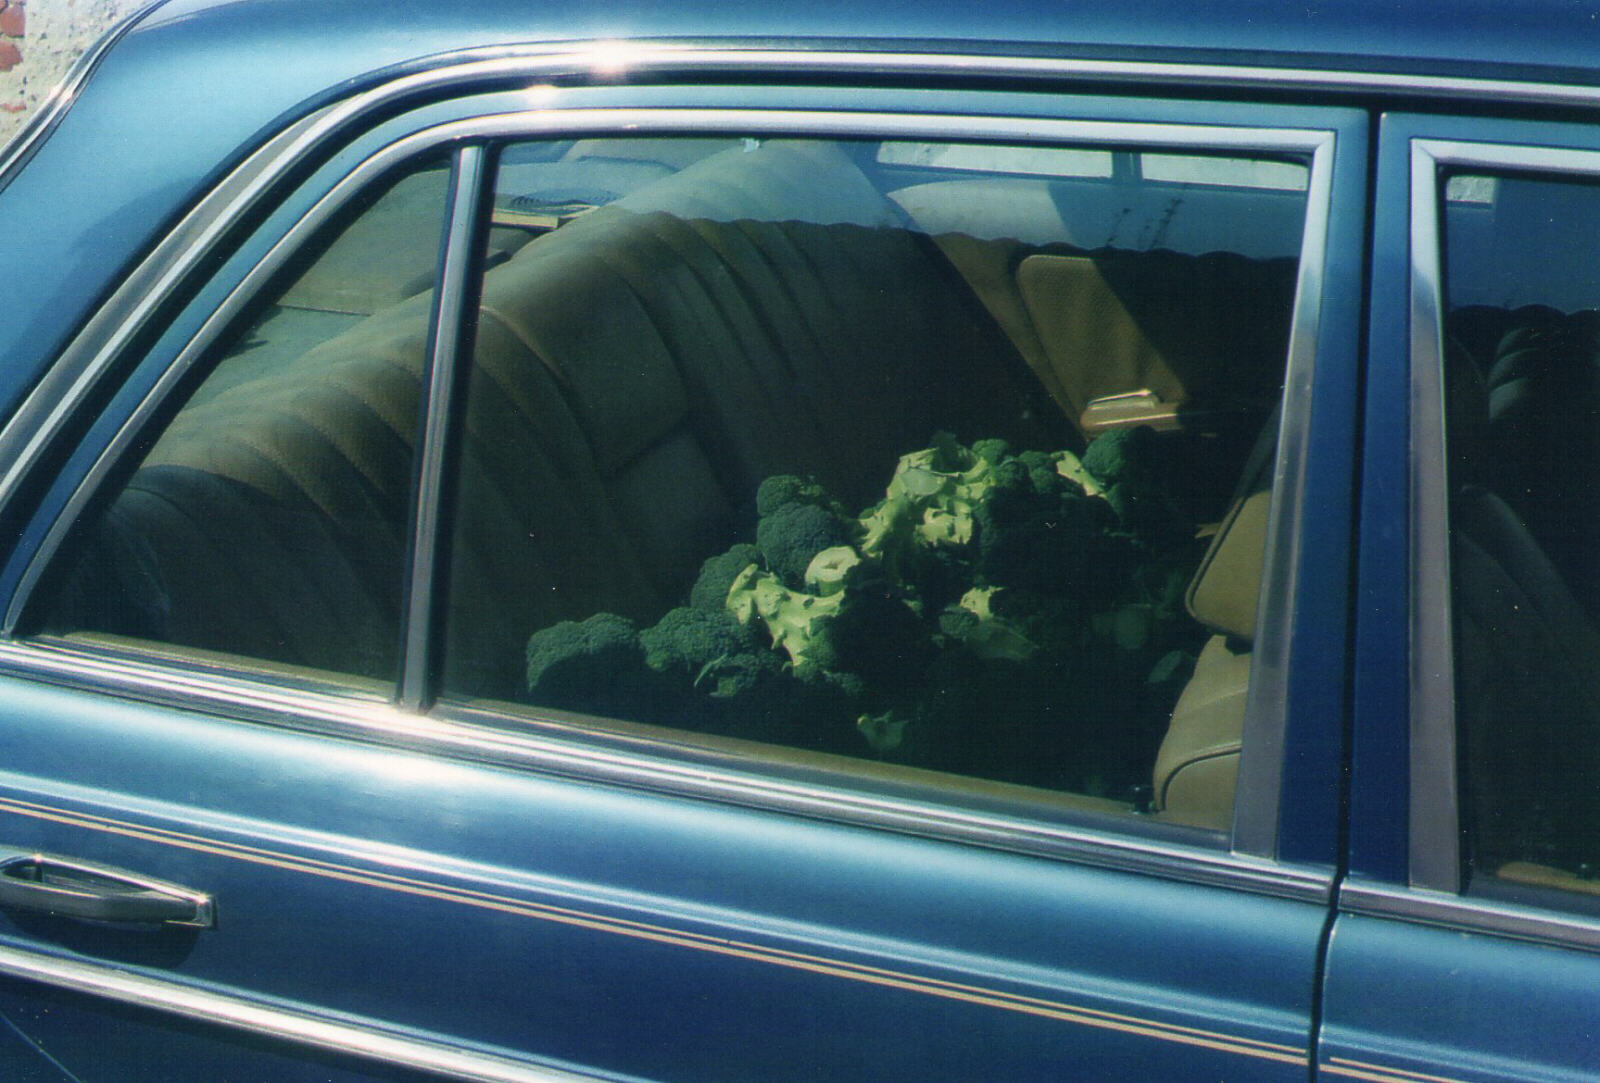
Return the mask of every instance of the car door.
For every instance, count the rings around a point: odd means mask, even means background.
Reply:
[[[764,1078],[1181,1075],[1300,1079],[1310,1062],[1315,979],[1336,854],[1345,610],[1348,530],[1365,129],[1356,112],[1013,92],[665,83],[642,62],[634,86],[545,86],[532,62],[441,76],[431,99],[410,79],[329,111],[250,159],[129,281],[12,422],[9,511],[25,524],[4,571],[0,904],[0,1012],[46,1059],[77,1078],[428,1072],[475,1078]],[[785,565],[779,520],[820,521],[849,603],[884,620],[851,647],[803,613],[833,612],[809,559]],[[1018,546],[978,548],[1009,524],[982,471],[1007,461],[1010,486],[1056,502]],[[805,59],[772,56],[772,74],[804,74]]]
[[[1597,193],[1594,132],[1577,125],[1408,115],[1385,117],[1381,140],[1362,542],[1350,876],[1342,890],[1329,953],[1318,1070],[1328,1076],[1367,1079],[1591,1079],[1597,1069],[1593,988],[1597,977],[1592,845],[1592,616],[1584,528],[1593,497],[1592,398],[1585,370],[1592,364],[1595,294],[1590,267]]]

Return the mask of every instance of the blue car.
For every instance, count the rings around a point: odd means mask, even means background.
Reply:
[[[347,1080],[1322,1079],[1409,1083],[1600,1078],[1600,101],[1596,3],[1161,3],[532,5],[508,0],[166,0],[104,38],[0,160],[0,1075],[18,1080]]]

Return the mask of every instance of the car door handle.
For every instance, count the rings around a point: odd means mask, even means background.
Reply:
[[[95,921],[208,928],[215,927],[215,901],[207,894],[121,870],[39,853],[13,854],[0,861],[0,908],[17,909]]]

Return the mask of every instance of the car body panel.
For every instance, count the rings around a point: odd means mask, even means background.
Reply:
[[[217,934],[173,932],[141,939],[10,925],[8,943],[98,960],[171,982],[348,1018],[387,1030],[444,1034],[494,1053],[509,1048],[608,1071],[685,1078],[808,1078],[819,1072],[868,1070],[880,1078],[978,1070],[1001,1052],[1025,1075],[1070,1063],[1095,1074],[1132,1061],[1175,1072],[1205,1061],[1224,1073],[1286,1078],[1303,1074],[1314,944],[1323,920],[1321,906],[1133,876],[460,763],[108,700],[85,710],[77,694],[14,683],[7,696],[6,844],[144,872],[216,894],[221,901]],[[62,762],[101,766],[70,771],[73,783],[40,784]]]

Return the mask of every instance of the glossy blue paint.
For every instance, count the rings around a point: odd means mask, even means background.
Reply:
[[[1352,680],[1351,797],[1348,854],[1350,871],[1378,879],[1407,883],[1409,651],[1409,572],[1408,495],[1410,370],[1409,363],[1409,157],[1407,135],[1386,123],[1380,133],[1371,277],[1372,285],[1367,351],[1354,657]]]
[[[0,683],[0,845],[57,852],[215,891],[223,912],[216,932],[137,934],[9,915],[0,918],[0,943],[417,1037],[633,1078],[1199,1077],[1326,1078],[1589,1078],[1600,1071],[1592,1006],[1600,955],[1439,928],[1402,917],[1339,914],[1322,958],[1327,906],[586,781],[230,718],[227,707],[179,711],[8,675]],[[160,7],[115,48],[51,137],[0,186],[0,236],[31,238],[0,252],[0,280],[29,281],[0,321],[0,416],[5,416],[95,305],[211,183],[289,119],[440,54],[529,43],[636,38],[795,48],[914,50],[1220,63],[1599,82],[1592,45],[1600,10],[1594,3],[1457,4],[1447,13],[1419,1],[1302,5],[1236,0],[1214,5],[1083,3],[812,5],[625,4],[533,9],[512,0],[446,0],[403,12],[353,0],[176,2]],[[752,85],[724,84],[563,88],[544,104],[834,109],[1334,128],[1338,134],[1298,565],[1278,859],[1404,888],[1408,877],[1409,140],[1416,135],[1596,147],[1591,128],[1482,117],[1389,116],[1371,147],[1372,113],[1352,108],[1150,99],[1129,85],[1102,96],[1015,89]],[[205,271],[135,359],[76,447],[63,449],[0,573],[0,598],[9,598],[34,547],[155,379],[251,267],[355,162],[397,137],[448,120],[528,106],[514,90],[481,88],[464,100],[424,103],[327,148],[331,157],[270,196],[266,219]],[[34,1040],[103,1036],[87,1073],[118,1070],[132,1050],[180,1056],[193,1073],[254,1055],[277,1077],[366,1071],[273,1042],[219,1035],[154,1013],[111,1009],[82,998],[0,981],[0,1012]],[[182,139],[171,132],[173,101],[184,103]]]
[[[1312,961],[1304,946],[1322,921],[1322,907],[1175,884],[1139,883],[1137,877],[470,765],[5,681],[0,698],[0,796],[10,845],[65,852],[216,891],[223,908],[218,931],[151,944],[60,929],[56,943],[176,980],[329,1009],[619,1071],[680,1078],[967,1077],[1002,1068],[1028,1077],[1069,1070],[1100,1077],[1136,1062],[1164,1075],[1200,1070],[1233,1078],[1303,1078],[1304,1066],[1197,1044],[1189,1027],[1235,1041],[1305,1049]],[[4,924],[0,942],[40,930]]]
[[[1342,779],[1350,621],[1349,597],[1352,542],[1350,527],[1356,464],[1357,394],[1360,379],[1359,316],[1364,298],[1360,244],[1366,211],[1368,142],[1363,114],[1349,113],[1338,126],[1327,257],[1321,280],[1322,311],[1318,337],[1303,521],[1299,542],[1296,612],[1289,677],[1289,707],[1282,791],[1295,797],[1281,805],[1279,854],[1281,860],[1333,865],[1339,861]]]
[[[1593,1080],[1600,1071],[1600,1029],[1594,1012],[1594,990],[1600,978],[1600,957],[1590,953],[1371,917],[1342,915],[1336,923],[1331,945],[1326,999],[1340,1008],[1328,1017],[1319,1046],[1319,1068],[1329,1078],[1371,1078],[1372,1068],[1485,1083],[1521,1080]]]

